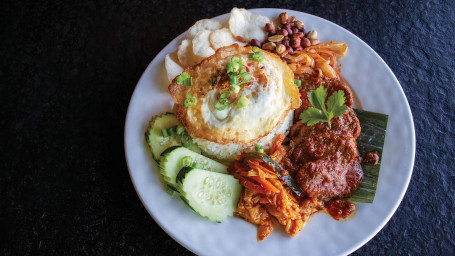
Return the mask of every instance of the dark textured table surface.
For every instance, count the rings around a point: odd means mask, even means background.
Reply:
[[[124,121],[130,97],[140,76],[149,63],[164,46],[199,19],[227,13],[234,6],[250,8],[273,7],[292,9],[316,15],[334,22],[351,31],[372,47],[388,64],[399,80],[411,106],[415,124],[417,143],[415,167],[408,190],[399,208],[385,227],[369,242],[353,254],[360,255],[453,255],[455,248],[454,206],[455,202],[454,139],[455,119],[454,92],[455,7],[453,1],[275,1],[246,1],[237,4],[220,0],[215,2],[202,0],[194,3],[158,1],[116,1],[110,0],[90,1],[17,1],[3,0],[0,4],[0,72],[1,89],[0,114],[0,253],[6,255],[185,255],[192,254],[166,234],[153,220],[142,205],[129,178],[123,150]]]

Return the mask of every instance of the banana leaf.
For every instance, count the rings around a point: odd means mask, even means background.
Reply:
[[[388,115],[355,109],[354,110],[359,120],[361,127],[361,132],[357,140],[357,144],[360,156],[363,156],[367,153],[373,151],[377,151],[379,155],[379,160],[378,164],[374,165],[370,163],[361,163],[364,176],[357,189],[349,199],[351,202],[372,203],[374,199],[380,171],[382,155],[388,119]]]

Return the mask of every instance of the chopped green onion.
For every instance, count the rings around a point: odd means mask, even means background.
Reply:
[[[191,167],[193,163],[192,157],[190,156],[187,156],[183,157],[181,161],[182,161],[182,166],[185,167]]]
[[[166,129],[162,129],[161,132],[163,136],[164,137],[168,137],[169,136],[167,130]]]
[[[264,55],[264,54],[259,47],[254,46],[249,54],[249,59],[253,59],[259,62],[259,63],[263,61],[265,56]]]
[[[197,98],[191,95],[192,94],[188,94],[187,93],[186,98],[183,105],[185,106],[183,107],[189,107],[194,106],[197,102]]]
[[[232,84],[234,85],[231,85],[231,91],[235,93],[238,93],[240,90],[240,86],[236,84]]]
[[[217,101],[215,105],[215,109],[220,111],[225,109],[230,103],[230,102],[227,98],[223,97],[220,97],[218,101]]]
[[[247,97],[243,96],[239,98],[237,102],[237,106],[240,108],[244,108],[248,106],[249,102],[249,99]]]
[[[185,133],[185,128],[183,126],[179,125],[179,127],[178,125],[176,131],[177,135],[181,135],[181,134]]]
[[[262,146],[258,144],[256,144],[255,147],[256,152],[259,153],[263,153],[264,151]]]
[[[240,69],[241,62],[240,64],[237,62],[229,62],[227,65],[227,73],[229,74],[234,73],[238,73],[238,72]]]
[[[230,74],[229,79],[230,84],[238,84],[238,76],[236,75],[231,75]]]
[[[240,85],[248,82],[251,78],[251,74],[247,72],[243,72],[245,73],[242,73],[239,75],[241,79],[240,78],[240,83],[237,85]]]
[[[230,92],[228,91],[225,92],[220,95],[220,100],[222,98],[226,98],[230,96]]]
[[[240,62],[241,64],[241,58],[237,56],[233,56],[231,59],[231,62]]]
[[[172,127],[167,130],[169,135],[172,136],[174,135],[175,131],[176,128],[174,127]]]
[[[242,72],[244,71],[243,64],[241,58],[237,56],[233,56],[231,59],[231,63],[230,61],[227,65],[227,72],[229,75],[233,74],[237,74]]]
[[[191,146],[193,142],[192,143],[192,138],[187,134],[186,133],[182,133],[181,138],[182,145],[187,148]]]
[[[247,83],[251,78],[251,74],[247,72],[243,72],[243,73],[236,75],[230,75],[230,84],[233,85],[241,85]]]
[[[176,84],[190,86],[193,84],[192,79],[192,78],[188,73],[184,72],[182,74],[178,76],[176,82],[178,83]]]
[[[294,79],[294,84],[298,87],[302,86],[301,85],[301,80],[297,79]]]
[[[216,82],[217,78],[216,77],[212,77],[211,81],[211,85],[214,86]]]

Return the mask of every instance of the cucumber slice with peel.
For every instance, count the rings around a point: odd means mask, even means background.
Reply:
[[[227,166],[224,165],[202,155],[194,152],[184,147],[179,146],[175,146],[167,149],[161,154],[160,161],[160,172],[163,176],[164,180],[172,187],[177,188],[176,177],[180,170],[184,167],[182,161],[184,157],[190,157],[193,164],[197,164],[198,168],[215,172],[223,173],[227,173]]]
[[[232,216],[236,209],[242,188],[237,179],[230,175],[189,167],[183,167],[177,175],[177,182],[179,190],[183,200],[196,212],[202,216],[207,218],[212,221],[221,222],[229,216]]]
[[[158,161],[161,153],[168,148],[174,146],[181,146],[182,144],[181,140],[182,136],[175,134],[164,137],[162,134],[162,129],[167,129],[181,125],[173,113],[166,112],[160,115],[153,117],[150,122],[145,135],[146,140],[151,150],[154,160]],[[195,152],[199,153],[202,151],[194,144],[190,143],[189,148]],[[184,134],[185,137],[190,135]]]

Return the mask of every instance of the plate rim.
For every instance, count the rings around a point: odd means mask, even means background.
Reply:
[[[401,84],[389,66],[378,53],[358,36],[347,29],[327,19],[305,12],[295,10],[276,8],[254,8],[252,9],[246,9],[254,13],[258,13],[264,10],[274,11],[299,13],[310,16],[315,19],[319,19],[320,21],[327,22],[331,24],[354,37],[379,59],[381,63],[385,66],[387,71],[391,74],[393,79],[399,86],[400,95],[405,99],[406,110],[410,117],[410,122],[411,128],[410,130],[412,139],[411,144],[411,156],[410,167],[405,178],[406,183],[404,187],[400,192],[399,199],[395,202],[388,213],[383,220],[374,231],[351,247],[350,249],[342,253],[342,255],[347,255],[357,250],[367,243],[380,232],[390,220],[396,212],[404,197],[408,189],[414,168],[415,162],[416,144],[416,140],[414,120],[408,100]],[[144,200],[137,187],[137,185],[133,177],[128,158],[128,154],[126,146],[127,132],[128,125],[127,121],[130,115],[132,100],[137,93],[137,89],[142,80],[152,64],[166,49],[175,39],[182,38],[186,34],[188,30],[186,30],[169,41],[153,58],[147,66],[137,82],[131,95],[127,110],[125,117],[124,132],[124,153],[130,179],[137,194],[142,204],[155,222],[161,229],[175,241],[186,249],[194,253],[198,251],[192,246],[184,241],[180,241],[161,224],[156,218]],[[207,19],[219,19],[223,16],[231,14],[229,12]]]

